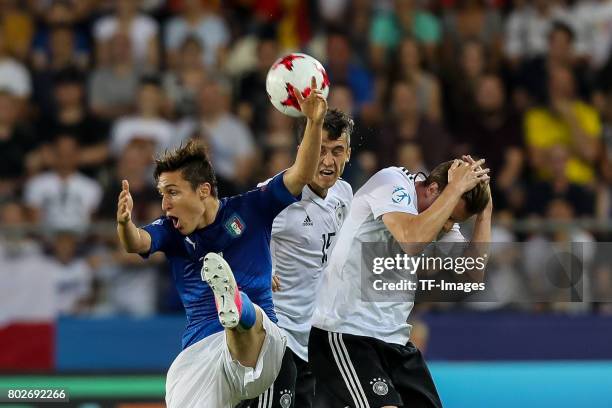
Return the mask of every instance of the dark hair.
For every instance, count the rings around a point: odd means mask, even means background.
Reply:
[[[208,156],[207,148],[199,141],[192,139],[185,145],[171,151],[167,151],[162,155],[156,157],[155,162],[154,178],[157,182],[161,174],[167,172],[180,171],[183,178],[190,183],[191,187],[195,191],[200,184],[207,183],[211,184],[211,194],[217,198],[217,182],[214,170]]]
[[[551,27],[548,33],[548,40],[550,41],[551,38],[554,33],[559,31],[565,33],[568,37],[571,43],[575,40],[575,35],[574,31],[571,26],[565,23],[566,22],[558,21],[558,20],[553,22]]]
[[[350,148],[350,140],[354,126],[354,121],[349,115],[335,108],[330,108],[326,113],[323,125],[323,129],[328,132],[328,138],[331,140],[338,140],[343,134],[347,134],[347,143]],[[300,124],[299,128],[299,140],[301,142],[305,128],[306,121],[303,119]]]
[[[70,66],[62,69],[57,72],[53,75],[53,81],[55,86],[66,85],[70,84],[81,85],[84,83],[84,76],[82,72],[74,66]]]
[[[158,88],[161,88],[161,79],[158,75],[154,74],[147,74],[145,75],[144,75],[140,78],[139,83],[140,88],[141,88],[148,85],[154,86]]]
[[[484,183],[479,183],[472,189],[464,193],[462,196],[466,203],[466,209],[471,214],[476,214],[481,212],[485,208],[489,201],[489,185]],[[433,183],[437,183],[440,193],[448,184],[448,171],[453,164],[453,160],[443,162],[434,168],[424,181],[424,185],[428,186]]]

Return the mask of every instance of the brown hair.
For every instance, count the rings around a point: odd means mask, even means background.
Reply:
[[[190,183],[191,187],[195,191],[200,184],[207,183],[211,184],[211,193],[213,197],[217,197],[217,183],[215,173],[211,163],[209,159],[207,149],[201,142],[192,139],[185,145],[171,151],[167,151],[162,155],[158,156],[155,160],[154,178],[157,182],[161,174],[167,172],[180,171],[183,178]]]
[[[489,201],[489,187],[488,183],[480,183],[472,189],[464,193],[462,196],[466,203],[466,209],[471,214],[476,214],[481,212],[487,205]],[[427,186],[433,183],[437,183],[440,193],[448,184],[448,171],[453,164],[453,160],[444,162],[435,167],[423,182]]]

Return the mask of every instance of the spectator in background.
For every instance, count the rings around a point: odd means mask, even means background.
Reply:
[[[197,37],[189,36],[184,41],[179,50],[177,65],[174,70],[167,72],[164,77],[163,82],[165,92],[168,97],[168,101],[171,105],[170,109],[176,117],[193,116],[197,114],[197,95],[207,75],[205,67],[202,61],[203,50],[202,45]]]
[[[451,55],[455,55],[454,50],[461,48],[461,44],[469,40],[475,40],[481,43],[486,49],[490,57],[490,62],[493,66],[497,66],[501,53],[502,39],[502,17],[496,9],[486,5],[484,0],[459,0],[454,9],[448,10],[444,13],[443,19],[444,39],[446,46]]]
[[[279,50],[278,43],[272,33],[268,33],[260,37],[257,46],[257,62],[254,69],[246,73],[239,83],[237,97],[238,104],[237,108],[238,116],[249,125],[252,130],[258,137],[265,129],[267,125],[267,117],[266,113],[270,107],[270,103],[266,88],[266,78],[268,71],[279,55]]]
[[[77,231],[81,231],[89,226],[91,216],[97,208],[100,202],[102,194],[102,189],[96,181],[85,176],[77,171],[78,163],[78,142],[73,136],[61,135],[53,142],[53,163],[52,170],[33,177],[26,183],[24,190],[24,201],[32,213],[32,221],[47,227],[58,229],[69,229]]]
[[[562,2],[558,0],[536,0],[532,1],[521,0],[515,2],[515,6],[506,20],[504,52],[511,65],[516,66],[523,60],[543,56],[548,51],[548,43],[547,39],[554,21],[571,24],[570,17]]]
[[[44,24],[37,31],[31,46],[31,59],[33,67],[37,70],[43,70],[49,68],[50,62],[58,57],[52,57],[52,52],[58,52],[58,47],[56,43],[63,40],[68,37],[62,29],[73,33],[69,43],[73,45],[72,54],[68,57],[81,69],[86,69],[89,62],[90,51],[87,34],[74,25],[76,21],[76,11],[69,0],[53,0],[45,11],[43,16]],[[68,53],[69,49],[61,48]]]
[[[573,44],[574,44],[574,34],[571,27],[564,23],[556,22],[552,24],[548,37],[548,48],[545,55],[533,58],[524,62],[521,66],[518,81],[515,91],[515,101],[526,100],[525,106],[531,106],[545,103],[547,99],[547,80],[550,68],[557,65],[562,66],[567,66],[571,71],[577,85],[576,90],[577,94],[585,99],[588,97],[587,76],[584,65],[575,56]],[[526,92],[525,96],[516,94]]]
[[[412,36],[423,46],[425,59],[431,65],[435,62],[436,47],[441,42],[441,30],[440,23],[434,15],[419,7],[416,0],[393,0],[393,9],[379,11],[373,19],[370,34],[372,65],[377,69],[383,67],[388,56],[396,50],[402,37],[406,35]]]
[[[601,124],[597,113],[593,107],[577,99],[575,89],[574,79],[570,69],[563,66],[554,66],[549,69],[548,86],[549,102],[547,106],[532,109],[527,112],[525,118],[525,135],[531,165],[539,179],[545,180],[551,178],[551,168],[550,157],[551,149],[556,146],[565,146],[570,152],[565,171],[569,182],[584,185],[593,183],[595,179],[595,170],[594,166],[600,150]]]
[[[199,116],[195,121],[191,121],[182,126],[182,139],[184,140],[195,134],[202,138],[210,150],[211,160],[217,174],[220,197],[232,192],[244,191],[247,186],[251,185],[257,151],[252,134],[244,122],[230,112],[231,96],[232,92],[230,83],[223,77],[211,77],[205,81],[199,93]]]
[[[29,126],[19,121],[19,99],[6,90],[0,90],[0,203],[4,199],[16,197],[21,187],[21,183],[27,174],[34,171],[40,161],[40,156],[35,149],[38,144],[35,133]]]
[[[54,97],[53,110],[44,112],[38,126],[38,137],[48,143],[52,142],[57,135],[64,134],[69,134],[74,136],[79,144],[78,163],[80,169],[89,176],[94,176],[99,170],[101,165],[105,164],[108,158],[108,124],[92,116],[87,109],[85,101],[84,78],[82,73],[75,69],[67,69],[57,73],[54,79]],[[47,147],[46,154],[48,163],[54,161],[49,155]]]
[[[56,289],[56,297],[58,304],[58,311],[60,315],[72,315],[83,314],[90,311],[94,300],[93,281],[93,270],[87,260],[79,254],[79,245],[81,241],[79,235],[73,231],[60,229],[52,231],[50,242],[52,250],[52,256],[47,260],[44,271],[54,277]]]
[[[550,203],[556,200],[562,200],[567,203],[573,208],[572,212],[577,216],[594,216],[594,195],[592,191],[582,186],[569,181],[566,172],[567,163],[569,158],[569,152],[565,146],[557,145],[550,149],[549,156],[549,168],[552,174],[550,180],[536,182],[529,186],[527,193],[526,208],[527,214],[536,214],[541,216],[545,215]]]
[[[417,93],[419,112],[427,117],[430,121],[440,122],[442,118],[441,97],[440,83],[436,77],[423,69],[421,59],[419,46],[414,38],[409,36],[403,38],[399,45],[397,55],[397,62],[391,64],[392,76],[397,80],[402,80],[412,83],[415,87]]]
[[[444,76],[443,74],[445,92],[443,96],[444,108],[446,123],[450,131],[457,134],[465,126],[467,118],[471,117],[476,111],[475,90],[478,83],[487,69],[487,61],[484,48],[482,44],[476,41],[468,41],[464,43],[459,56],[459,67],[454,63],[446,66]]]
[[[487,165],[490,169],[495,181],[492,185],[492,191],[496,205],[496,209],[504,208],[507,204],[510,197],[505,197],[514,194],[513,188],[519,181],[522,173],[524,164],[523,135],[520,118],[507,104],[505,92],[501,78],[494,74],[484,74],[476,86],[476,112],[466,120],[466,124],[457,137],[458,144],[454,146],[456,158],[466,154],[472,154],[478,157],[486,158]]]
[[[116,220],[116,199],[122,188],[122,180],[128,180],[131,194],[134,200],[134,206],[132,215],[136,223],[147,220],[154,216],[159,216],[160,209],[158,202],[159,195],[155,185],[153,185],[153,176],[152,171],[153,157],[148,150],[141,148],[141,142],[134,140],[125,146],[120,155],[111,177],[110,183],[105,187],[101,205],[97,217],[106,220]]]
[[[13,0],[5,0],[0,5],[0,34],[5,40],[8,53],[12,54],[21,61],[25,61],[28,55],[29,49],[34,32],[35,25],[32,16],[27,11],[21,1]]]
[[[105,64],[109,62],[111,39],[118,33],[122,33],[128,36],[132,45],[132,53],[131,58],[134,63],[148,70],[154,71],[158,69],[159,59],[158,36],[159,27],[157,22],[149,16],[139,12],[140,0],[115,0],[115,14],[103,17],[96,22],[93,28],[93,34],[96,44],[96,52],[98,63]]]
[[[139,72],[131,57],[131,45],[130,38],[122,33],[118,33],[109,40],[109,59],[108,64],[99,65],[90,75],[88,86],[89,104],[94,114],[101,118],[110,120],[129,113],[135,104],[139,80]]]
[[[379,167],[386,167],[394,165],[398,162],[398,147],[407,142],[417,143],[421,150],[426,168],[433,169],[436,164],[451,159],[451,146],[449,137],[440,125],[430,121],[419,113],[416,90],[415,85],[401,81],[394,84],[391,90],[390,107],[390,113],[377,141]]]
[[[78,64],[83,64],[75,50],[75,33],[74,28],[68,25],[57,25],[52,28],[49,34],[49,50],[46,61],[38,66],[35,65],[34,78],[34,97],[41,112],[47,112],[54,109],[53,102],[53,97],[54,81],[58,72],[80,66]]]
[[[367,70],[352,61],[352,53],[347,35],[343,32],[335,29],[327,33],[327,52],[326,71],[332,84],[340,82],[347,84],[350,87],[353,94],[357,112],[361,110],[363,106],[374,101],[373,81]]]
[[[203,46],[202,62],[207,68],[214,69],[222,66],[230,39],[230,32],[225,22],[218,12],[217,7],[211,0],[182,0],[181,15],[169,19],[165,26],[165,43],[168,63],[172,67],[177,67],[179,49],[188,36],[195,36]]]
[[[30,75],[26,67],[20,62],[10,56],[8,46],[6,42],[7,38],[0,32],[0,89],[8,92],[15,97],[15,102],[23,106],[29,98],[31,93],[32,87]]]
[[[111,132],[111,153],[116,157],[120,156],[127,145],[134,140],[142,141],[142,146],[150,151],[151,156],[156,152],[162,151],[170,146],[174,141],[174,126],[164,118],[163,111],[165,105],[165,97],[158,77],[151,76],[142,78],[139,87],[137,101],[137,109],[136,114],[122,117],[116,121]]]
[[[610,63],[610,53],[612,45],[612,1],[606,0],[586,0],[575,2],[572,12],[572,18],[577,37],[577,51],[580,57],[585,58],[593,70],[599,70]]]

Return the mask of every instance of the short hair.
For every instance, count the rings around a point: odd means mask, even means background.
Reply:
[[[350,140],[354,127],[354,121],[348,114],[336,108],[330,108],[326,113],[323,124],[323,129],[328,132],[328,138],[331,140],[337,140],[344,134],[346,134],[348,147],[350,147]],[[302,120],[299,127],[299,140],[301,142],[305,128],[306,121]]]
[[[574,31],[570,25],[562,21],[557,20],[553,22],[551,27],[548,33],[549,42],[552,36],[556,32],[562,32],[566,34],[570,42],[573,42],[575,38],[575,35]]]
[[[206,147],[198,140],[192,139],[183,146],[182,145],[176,149],[167,152],[155,158],[155,164],[154,177],[157,182],[162,173],[169,172],[180,171],[183,178],[190,183],[191,187],[195,191],[200,184],[207,183],[211,184],[211,194],[217,198],[217,183],[216,176],[208,155]]]
[[[466,204],[466,210],[472,215],[482,212],[489,202],[489,187],[488,183],[479,183],[474,188],[462,194],[462,199],[464,199]],[[424,181],[424,185],[428,186],[434,182],[438,184],[439,191],[443,191],[448,184],[448,172],[454,161],[450,160],[440,164],[434,168]]]

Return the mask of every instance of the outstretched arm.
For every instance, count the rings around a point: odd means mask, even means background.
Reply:
[[[299,147],[295,162],[284,174],[283,179],[284,183],[288,190],[292,195],[297,196],[301,193],[304,186],[311,182],[316,172],[320,155],[323,123],[327,109],[327,103],[321,92],[316,85],[316,79],[312,76],[311,83],[311,93],[305,98],[301,95],[300,91],[294,88],[290,88],[298,101],[302,112],[306,116],[307,121],[302,142]]]
[[[147,253],[151,247],[151,237],[148,232],[137,227],[131,220],[131,214],[133,207],[133,200],[129,191],[129,185],[127,180],[122,180],[122,190],[119,196],[118,202],[117,219],[117,232],[121,243],[124,249],[129,253]]]

